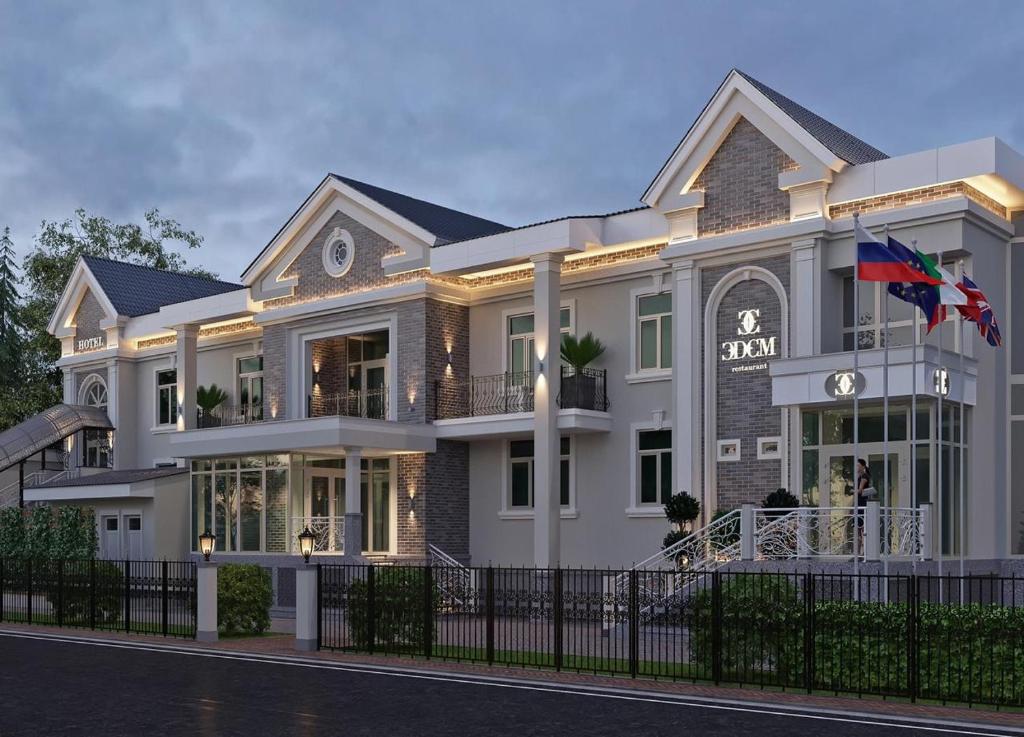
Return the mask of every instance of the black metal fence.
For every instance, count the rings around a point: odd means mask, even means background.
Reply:
[[[585,672],[883,696],[995,705],[1024,706],[1024,579],[743,572],[684,573],[607,570],[404,566],[384,567],[321,564],[318,568],[319,647],[324,648]]]
[[[356,390],[333,394],[312,394],[307,396],[307,417],[341,416],[383,420],[388,419],[389,391],[386,385],[374,389],[364,390]]]
[[[447,419],[533,411],[535,377],[532,372],[505,372],[507,373],[485,376],[472,376],[466,379],[439,379],[434,383],[434,415],[436,419]],[[583,368],[578,369],[568,366],[560,366],[557,402],[561,409],[571,408],[607,411],[609,407],[607,391],[607,373],[605,369]]]
[[[607,411],[609,407],[606,385],[607,370],[582,367],[578,368],[562,365],[560,369],[560,387],[557,399],[559,407],[565,409],[571,408],[601,411]]]
[[[51,560],[0,559],[0,622],[11,622],[194,638],[196,630],[196,566],[194,562],[159,561]]]
[[[261,404],[234,405],[222,404],[212,409],[208,410],[201,408],[197,409],[197,428],[204,429],[258,423],[263,421],[263,409]]]

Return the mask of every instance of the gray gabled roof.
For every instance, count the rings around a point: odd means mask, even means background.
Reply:
[[[187,468],[171,467],[161,468],[129,469],[109,471],[70,478],[61,478],[52,482],[46,482],[30,488],[40,489],[85,486],[113,485],[130,484],[165,477],[184,474],[189,472]]]
[[[366,183],[331,172],[330,176],[360,192],[395,213],[419,226],[445,242],[461,241],[506,231],[511,229],[502,224]]]
[[[83,259],[119,315],[133,317],[157,312],[164,306],[243,289],[244,286],[205,277],[162,270],[150,267],[83,254]]]
[[[57,442],[83,429],[114,429],[104,409],[82,405],[58,404],[0,433],[0,472],[26,459]]]
[[[792,100],[740,70],[733,70],[746,80],[835,155],[853,165],[867,163],[889,158],[886,154],[800,105]]]

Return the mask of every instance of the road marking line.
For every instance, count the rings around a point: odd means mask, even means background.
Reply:
[[[541,682],[528,684],[498,677],[461,674],[447,674],[395,667],[360,664],[327,663],[299,657],[224,651],[214,649],[111,640],[38,632],[0,629],[0,636],[120,649],[165,653],[228,660],[432,681],[587,697],[687,707],[883,727],[891,727],[974,737],[1002,737],[1015,734],[1024,734],[1024,729],[914,717],[878,715],[858,712],[844,716],[837,710],[817,709],[815,713],[808,713],[797,707],[774,705],[768,710],[758,702],[719,699],[685,695],[655,694],[651,692],[625,693],[608,688]]]

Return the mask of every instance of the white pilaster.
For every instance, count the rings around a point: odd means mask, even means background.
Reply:
[[[531,258],[534,264],[534,342],[535,346],[534,367],[534,563],[540,567],[555,567],[560,564],[560,439],[557,425],[558,415],[557,399],[560,377],[560,275],[563,256],[556,254],[545,254]]]
[[[815,239],[792,242],[792,264],[793,270],[791,288],[792,321],[790,334],[793,335],[792,356],[799,357],[816,355],[820,352],[815,321],[820,309],[816,291],[816,275],[819,255]]]
[[[361,489],[361,448],[355,447],[345,447],[345,509],[344,532],[344,550],[346,556],[361,556],[363,548],[362,531]]]
[[[198,325],[192,324],[184,324],[175,327],[177,336],[176,353],[176,366],[178,414],[177,427],[178,431],[195,429],[197,422],[197,408],[196,401],[197,379],[197,355]]]
[[[711,516],[701,489],[698,458],[700,453],[699,368],[700,349],[699,344],[699,285],[698,272],[692,260],[673,263],[673,381],[674,403],[673,432],[673,492],[686,491],[702,502],[702,518],[706,523]]]

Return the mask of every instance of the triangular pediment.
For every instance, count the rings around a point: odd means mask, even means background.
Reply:
[[[48,325],[48,331],[57,338],[75,337],[80,311],[89,323],[95,322],[94,330],[103,330],[117,323],[119,316],[113,304],[83,259],[79,258]]]
[[[849,163],[834,153],[739,72],[734,69],[726,78],[655,178],[642,198],[644,203],[665,213],[693,206],[699,199],[695,185],[699,177],[739,124],[753,127],[793,163],[778,174],[777,187],[781,189],[823,181],[831,181],[832,174],[843,169]]]

